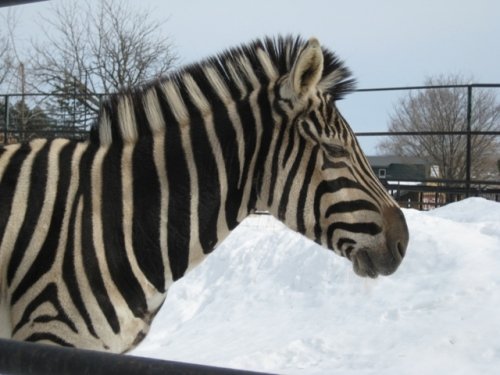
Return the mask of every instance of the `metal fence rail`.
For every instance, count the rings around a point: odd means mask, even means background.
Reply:
[[[471,174],[472,156],[472,135],[485,135],[500,136],[500,131],[472,131],[472,94],[474,88],[500,88],[500,84],[492,83],[487,84],[470,84],[419,86],[409,86],[361,89],[355,91],[360,92],[404,91],[415,90],[428,90],[456,88],[462,88],[467,89],[467,108],[466,129],[459,131],[419,131],[397,132],[360,132],[355,134],[359,137],[368,136],[413,136],[421,135],[425,136],[436,135],[450,135],[455,136],[462,135],[466,135],[466,176],[463,182],[465,189],[460,189],[460,193],[466,198],[471,196],[473,189],[475,196],[478,196],[478,189],[472,186],[478,183],[473,179]],[[483,182],[483,185],[491,186],[495,189],[500,188],[500,181],[494,180],[492,181]],[[445,179],[433,182],[440,184],[446,183]],[[495,201],[499,201],[498,193],[494,193]],[[417,187],[412,187],[412,191],[417,191]],[[429,186],[426,186],[423,190],[429,190]],[[456,187],[449,192],[455,191]],[[441,190],[446,189],[441,186]],[[406,187],[407,191],[410,188]]]
[[[104,353],[95,351],[67,348],[43,344],[39,344],[0,339],[0,374],[5,375],[16,374],[49,375],[102,375],[116,374],[125,375],[217,375],[257,375],[265,373],[208,366],[124,355]]]

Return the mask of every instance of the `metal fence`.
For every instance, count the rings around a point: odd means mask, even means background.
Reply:
[[[63,94],[38,94],[7,94],[1,95],[0,106],[0,144],[21,142],[40,137],[65,137],[75,139],[86,139],[91,126],[96,120],[101,102],[104,95],[100,94],[88,94],[80,95],[75,93]]]
[[[410,207],[422,210],[438,207],[445,204],[472,196],[481,197],[492,200],[500,201],[500,154],[497,154],[498,170],[495,177],[487,180],[472,178],[472,138],[479,135],[496,137],[500,137],[500,122],[495,130],[484,131],[480,130],[472,130],[472,111],[473,89],[500,89],[500,84],[465,84],[463,85],[445,85],[392,87],[359,89],[355,92],[363,92],[376,93],[392,91],[459,89],[467,90],[466,115],[466,129],[455,131],[415,131],[393,132],[386,131],[356,132],[357,137],[374,137],[387,136],[391,137],[412,136],[466,136],[466,166],[465,178],[452,180],[441,178],[431,178],[416,180],[408,180],[388,181],[382,178],[381,181],[403,207]]]
[[[493,131],[472,130],[472,103],[474,89],[500,89],[500,84],[471,84],[463,85],[414,86],[359,89],[354,91],[358,93],[366,93],[397,92],[415,90],[464,89],[467,93],[465,128],[457,131],[411,131],[399,132],[379,131],[359,132],[355,133],[359,138],[368,137],[437,136],[460,136],[466,138],[466,172],[463,179],[453,180],[438,178],[404,181],[406,180],[390,181],[382,179],[383,183],[399,202],[401,206],[422,209],[427,209],[472,196],[480,196],[500,202],[500,177],[498,173],[493,178],[477,180],[472,176],[472,138],[477,135],[500,137],[500,125]],[[86,139],[91,125],[95,122],[103,95],[99,94],[78,95],[74,94],[63,95],[45,94],[5,94],[0,97],[0,144],[26,141],[36,137],[66,137],[76,139]]]
[[[23,374],[40,375],[68,375],[106,375],[110,374],[131,375],[240,375],[266,375],[264,373],[178,362],[107,353],[87,350],[59,347],[51,345],[37,343],[21,342],[10,340],[0,339],[0,374],[5,375]]]

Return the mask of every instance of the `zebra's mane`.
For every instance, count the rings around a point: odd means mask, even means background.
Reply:
[[[240,98],[251,92],[256,80],[262,86],[290,72],[292,66],[298,55],[308,42],[303,37],[279,36],[275,38],[260,39],[228,50],[197,63],[191,64],[165,76],[138,87],[129,89],[110,95],[103,101],[97,122],[91,129],[91,140],[103,144],[114,142],[130,143],[157,128],[165,125],[151,124],[148,120],[144,104],[149,94],[159,98],[158,92],[167,88],[182,102],[186,103],[186,98],[193,97],[193,81],[198,93],[211,84],[211,92],[218,89],[219,97],[221,92],[228,96],[227,100],[234,98]],[[333,100],[338,100],[354,88],[355,82],[349,70],[333,52],[323,47],[324,65],[322,78],[318,85],[323,91],[329,93]],[[204,98],[211,105],[220,99],[206,94]],[[157,104],[155,110],[161,111]],[[187,103],[184,109],[189,108]]]

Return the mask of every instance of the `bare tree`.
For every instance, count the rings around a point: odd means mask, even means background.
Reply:
[[[15,28],[17,21],[17,17],[15,11],[8,10],[8,12],[0,17],[0,22],[4,25],[0,30],[0,87],[6,91],[10,88],[10,85],[16,77],[15,71],[17,54],[15,48],[14,38]]]
[[[390,118],[389,131],[394,132],[417,131],[433,131],[444,132],[467,131],[467,88],[444,88],[442,89],[428,89],[410,93],[399,100]],[[466,175],[466,135],[416,135],[392,137],[378,144],[379,153],[421,157],[438,166],[442,178],[449,179],[464,179]],[[500,131],[500,105],[493,90],[474,88],[472,94],[471,131]],[[495,168],[496,158],[500,150],[499,138],[493,135],[473,135],[471,139],[472,146],[471,161],[471,168],[473,177],[480,178],[496,177]],[[457,75],[426,80],[426,85],[454,85],[463,84],[463,79]]]
[[[161,35],[162,22],[155,19],[151,11],[133,9],[126,0],[102,0],[98,6],[85,2],[64,1],[55,3],[51,17],[44,19],[46,25],[43,37],[46,42],[35,42],[31,73],[36,77],[38,89],[43,92],[63,94],[62,101],[70,97],[75,98],[79,104],[96,113],[99,102],[94,93],[109,93],[136,85],[164,74],[174,65],[177,59],[172,43],[168,37]],[[71,107],[75,104],[67,102],[63,104]]]
[[[12,59],[10,54],[9,41],[8,37],[4,36],[5,35],[0,35],[0,86],[3,84],[12,68]]]

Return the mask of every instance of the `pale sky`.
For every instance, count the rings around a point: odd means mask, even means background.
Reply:
[[[358,81],[358,88],[416,85],[421,85],[427,77],[451,73],[473,78],[476,83],[500,83],[500,1],[496,0],[407,0],[251,0],[247,1],[227,0],[142,0],[138,1],[130,0],[131,4],[139,9],[150,8],[155,16],[165,20],[164,32],[170,36],[183,63],[193,62],[229,47],[267,35],[288,34],[299,34],[306,38],[316,36],[322,44],[336,52],[353,72]],[[368,94],[354,93],[339,103],[339,107],[355,131],[386,131],[388,116],[401,93],[372,93]],[[49,15],[50,3],[61,0],[50,1],[14,7],[19,17],[18,38],[28,40],[40,34],[36,25],[41,15]],[[373,154],[376,140],[363,138],[362,143],[368,154]],[[0,14],[7,12],[6,8],[0,8]],[[100,0],[89,0],[96,3]]]

